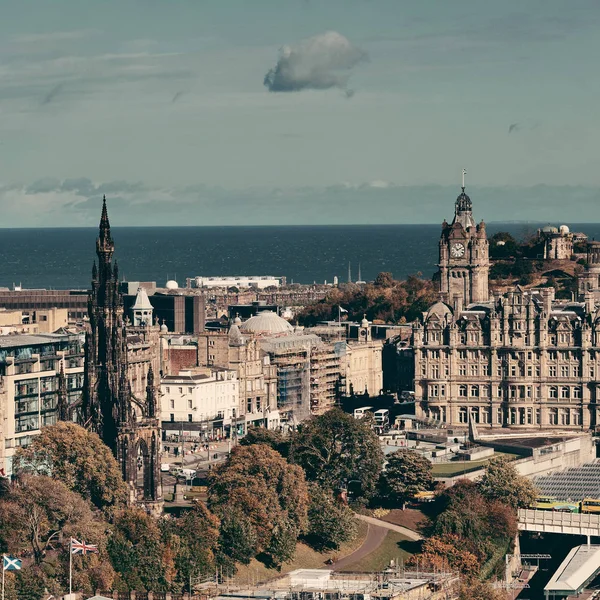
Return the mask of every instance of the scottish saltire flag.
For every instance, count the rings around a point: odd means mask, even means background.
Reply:
[[[4,555],[3,558],[3,571],[13,571],[22,569],[22,563],[19,559]]]
[[[97,553],[98,549],[97,545],[89,544],[85,542],[81,542],[71,537],[71,554],[79,554],[84,555],[90,553]]]

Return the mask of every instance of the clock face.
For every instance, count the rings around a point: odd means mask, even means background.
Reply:
[[[452,257],[457,258],[464,256],[465,252],[465,247],[462,243],[458,242],[459,243],[454,243],[451,248],[451,253]]]

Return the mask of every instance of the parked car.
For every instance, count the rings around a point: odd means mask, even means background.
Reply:
[[[171,465],[167,463],[162,463],[160,468],[161,472],[170,472],[171,468]]]

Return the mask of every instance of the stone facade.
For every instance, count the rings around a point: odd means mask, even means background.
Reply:
[[[580,301],[556,301],[553,288],[525,289],[518,286],[508,293],[487,298],[487,243],[483,224],[474,229],[469,209],[468,220],[465,215],[464,189],[456,204],[456,216],[453,225],[444,224],[440,244],[441,301],[433,305],[413,327],[411,345],[414,351],[416,412],[418,417],[449,426],[467,426],[470,420],[487,427],[554,428],[595,429],[600,423],[600,309],[597,304],[600,299],[600,249],[591,241],[588,256],[590,263],[580,282]],[[465,257],[454,257],[450,254],[455,239],[465,239]],[[461,270],[465,287],[453,286],[452,270]],[[474,274],[479,271],[476,286]]]
[[[113,452],[121,466],[123,477],[130,487],[130,501],[158,515],[162,510],[162,491],[160,479],[160,448],[161,436],[157,402],[157,386],[154,380],[154,370],[158,368],[158,345],[159,327],[149,322],[128,329],[124,318],[123,301],[119,286],[118,266],[112,260],[114,249],[106,205],[104,200],[97,244],[98,267],[94,264],[92,275],[92,287],[88,302],[89,328],[86,333],[84,385],[80,418],[83,425],[96,432]]]

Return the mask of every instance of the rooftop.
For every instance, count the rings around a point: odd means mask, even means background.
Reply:
[[[561,592],[566,593],[582,591],[585,586],[594,578],[600,568],[600,545],[581,545],[572,549],[544,588],[545,592]]]
[[[12,335],[0,336],[0,349],[39,345],[44,345],[64,340],[67,338],[71,337],[70,334],[35,334],[31,335],[27,334],[20,334],[18,335]]]

